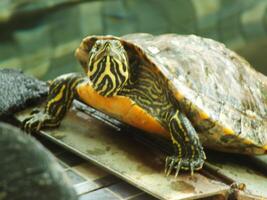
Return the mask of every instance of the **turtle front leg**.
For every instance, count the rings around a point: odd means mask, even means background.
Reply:
[[[69,109],[74,98],[77,95],[76,90],[77,85],[84,81],[82,76],[75,73],[69,73],[71,74],[66,74],[58,77],[50,83],[48,98],[44,111],[33,111],[30,116],[23,120],[22,127],[25,131],[30,133],[39,131],[42,128],[53,127],[57,127],[60,123],[68,110]]]
[[[175,177],[178,175],[180,169],[186,170],[190,170],[192,176],[194,170],[198,170],[202,168],[204,161],[206,157],[199,139],[197,133],[189,120],[184,113],[177,111],[171,117],[169,121],[169,129],[171,136],[175,153],[173,156],[167,156],[166,161],[165,172],[167,176],[174,170],[176,170]]]

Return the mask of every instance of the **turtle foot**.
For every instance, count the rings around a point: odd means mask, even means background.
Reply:
[[[38,110],[33,110],[33,111],[30,116],[24,119],[22,123],[22,128],[25,132],[30,133],[34,133],[40,131],[40,129],[50,124],[50,126],[57,126],[56,122],[55,124],[51,123],[53,120],[49,114],[48,116],[48,114]]]
[[[166,176],[169,176],[173,170],[174,172],[175,170],[175,179],[178,175],[180,170],[190,170],[192,176],[194,173],[194,171],[199,170],[201,169],[204,163],[205,157],[201,157],[196,159],[186,158],[180,158],[176,156],[169,156],[166,158],[165,165],[165,172]]]

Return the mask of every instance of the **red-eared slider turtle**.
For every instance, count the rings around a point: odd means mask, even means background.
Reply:
[[[246,154],[264,154],[267,148],[267,78],[257,72],[242,58],[222,44],[211,40],[192,35],[186,36],[171,34],[156,36],[148,34],[131,34],[120,38],[112,36],[91,36],[84,39],[76,52],[76,56],[87,75],[86,78],[76,74],[63,75],[52,81],[45,110],[34,114],[24,121],[24,128],[28,131],[36,131],[43,127],[54,127],[60,123],[75,96],[90,105],[122,121],[146,131],[164,136],[172,141],[175,154],[166,158],[166,171],[167,175],[176,168],[176,176],[181,168],[192,172],[201,168],[205,159],[205,155],[202,145],[218,150]]]

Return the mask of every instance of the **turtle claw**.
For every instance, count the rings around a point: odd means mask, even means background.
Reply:
[[[190,164],[190,168],[191,176],[193,176],[194,172],[194,166],[192,162]]]
[[[31,112],[30,115],[31,115],[41,112],[38,108],[34,108]]]
[[[181,160],[180,160],[177,165],[175,175],[175,177],[176,179],[178,175],[181,167]]]
[[[169,169],[168,167],[166,175],[168,177],[172,171],[174,167],[175,161],[174,159],[171,159],[171,161],[169,165]]]
[[[165,160],[165,169],[164,173],[167,174],[169,163],[170,157],[168,155]]]
[[[48,119],[49,121],[49,116],[41,111],[35,110],[33,110],[30,116],[24,119],[22,123],[22,128],[25,132],[30,133],[38,132],[43,126]]]
[[[165,173],[167,177],[169,176],[174,169],[176,169],[175,173],[175,177],[177,177],[181,168],[182,162],[182,160],[174,156],[169,156],[167,157],[166,158],[165,169]]]
[[[171,174],[171,173],[175,168],[175,178],[179,175],[180,169],[186,170],[190,170],[191,176],[193,176],[195,170],[198,170],[202,168],[204,161],[203,157],[195,160],[186,158],[181,158],[174,156],[169,156],[166,158],[165,169],[165,173],[167,177]]]

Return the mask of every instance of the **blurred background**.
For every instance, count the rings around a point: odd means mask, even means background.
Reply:
[[[187,34],[193,34],[214,39],[223,42],[229,48],[237,52],[244,57],[258,70],[267,74],[267,0],[163,0],[58,0],[0,0],[0,67],[19,68],[25,72],[44,80],[51,79],[61,74],[76,71],[82,71],[78,63],[73,55],[75,49],[83,38],[88,35],[97,34],[110,34],[119,36],[125,34],[136,32],[146,32],[156,34],[170,33]]]

